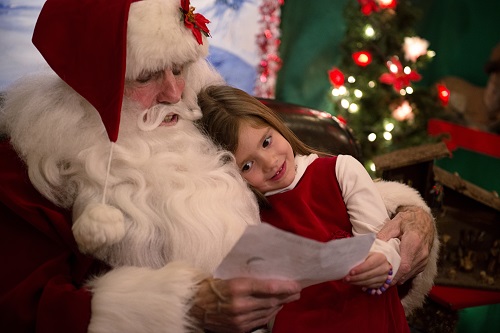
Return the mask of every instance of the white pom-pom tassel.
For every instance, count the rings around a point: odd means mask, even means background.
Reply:
[[[102,247],[114,244],[122,240],[125,234],[125,226],[123,213],[115,207],[100,203],[92,203],[87,206],[73,225],[72,230],[77,243],[81,251],[85,253],[90,253]]]

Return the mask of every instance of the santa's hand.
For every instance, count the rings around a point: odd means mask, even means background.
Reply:
[[[260,280],[248,278],[238,278],[227,280],[206,279],[201,283],[190,312],[197,320],[204,329],[214,332],[248,332],[268,324],[276,315],[283,305],[300,298],[300,292],[301,288],[298,283],[292,281],[270,280]]]
[[[402,284],[423,271],[428,262],[428,257],[432,246],[435,233],[435,229],[432,216],[419,207],[412,206],[410,207],[400,207],[396,216],[385,224],[381,231],[377,234],[377,238],[387,241],[392,238],[400,238],[401,242],[400,244],[401,262],[399,269],[391,284]]]
[[[116,208],[108,205],[97,203],[93,203],[88,205],[78,219],[74,223],[72,228],[73,234],[80,250],[84,253],[91,253],[101,247],[111,245],[120,241],[125,236],[125,227],[123,213]]]

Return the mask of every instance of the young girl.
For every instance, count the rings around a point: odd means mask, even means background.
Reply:
[[[388,217],[384,204],[368,173],[356,159],[348,155],[330,156],[312,149],[300,141],[286,126],[275,113],[256,99],[241,90],[227,86],[209,86],[198,95],[198,101],[203,113],[199,126],[221,147],[233,153],[241,174],[258,197],[261,205],[261,219],[281,229],[323,242],[368,233],[376,233]],[[410,332],[396,288],[389,288],[390,280],[399,267],[399,240],[393,239],[389,242],[376,240],[366,260],[355,268],[341,281],[331,281],[308,287],[302,291],[300,300],[285,305],[275,318],[272,332],[360,332],[401,333]]]

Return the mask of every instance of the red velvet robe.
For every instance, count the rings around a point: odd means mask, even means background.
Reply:
[[[409,331],[403,308],[399,298],[397,288],[390,288],[382,295],[369,295],[363,292],[360,287],[347,284],[341,281],[332,281],[307,287],[302,291],[300,300],[288,304],[277,314],[272,333],[291,332],[328,332],[357,333],[361,332],[380,333],[404,333]],[[267,197],[272,208],[260,210],[262,220],[284,230],[323,242],[352,236],[352,228],[335,172],[336,157],[316,159],[307,169],[300,181],[294,189]]]
[[[39,194],[29,181],[26,167],[7,141],[2,141],[0,145],[0,254],[3,269],[0,286],[0,331],[12,333],[17,332],[27,332],[52,333],[61,332],[86,333],[90,318],[91,293],[83,287],[84,282],[94,274],[106,268],[103,264],[79,252],[71,231],[71,213],[54,205]]]

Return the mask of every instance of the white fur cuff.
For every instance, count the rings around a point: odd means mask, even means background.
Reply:
[[[205,277],[201,273],[183,263],[175,262],[157,270],[147,268],[131,267],[118,268],[92,281],[89,286],[93,294],[91,319],[88,333],[135,332],[145,333],[150,332],[188,332],[191,324],[189,319],[186,315],[190,300],[196,291],[196,285]]]
[[[439,251],[439,241],[437,232],[436,232],[432,248],[429,254],[428,263],[424,270],[413,279],[411,288],[406,296],[401,300],[407,316],[411,314],[416,309],[422,306],[426,296],[430,291],[434,283],[434,280],[437,274],[437,263]],[[382,197],[390,216],[396,214],[396,209],[401,206],[417,206],[423,208],[425,212],[431,214],[431,210],[422,198],[418,191],[406,185],[396,182],[380,181],[375,183]]]
[[[398,207],[405,206],[417,206],[423,208],[426,213],[431,213],[430,209],[425,202],[417,190],[408,186],[404,184],[392,181],[378,181],[374,183],[382,197],[387,210],[390,216],[395,214]]]

